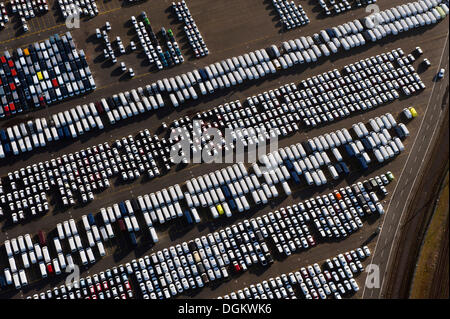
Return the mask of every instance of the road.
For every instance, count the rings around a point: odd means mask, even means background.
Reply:
[[[398,243],[398,239],[400,235],[399,231],[404,222],[403,218],[407,209],[410,198],[414,191],[426,192],[426,190],[418,190],[415,188],[417,179],[429,173],[423,170],[424,164],[429,158],[429,150],[432,145],[433,139],[437,130],[445,119],[442,115],[447,110],[442,108],[442,100],[448,87],[448,76],[443,79],[434,81],[428,103],[423,114],[418,132],[411,147],[411,150],[399,176],[385,215],[382,222],[382,229],[377,241],[371,262],[379,267],[381,277],[381,284],[380,288],[364,289],[362,296],[364,298],[383,298],[383,289],[386,284],[385,280],[389,271],[389,263],[394,250]],[[437,69],[443,68],[448,70],[448,32],[447,32],[440,60]]]

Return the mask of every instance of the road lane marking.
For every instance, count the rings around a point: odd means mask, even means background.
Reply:
[[[418,176],[419,176],[420,168],[419,168],[412,184],[410,190],[406,199],[404,202],[405,204],[402,210],[399,221],[397,225],[393,240],[391,246],[386,264],[385,274],[386,274],[389,266],[389,263],[392,252],[397,234],[400,227],[401,221],[407,205],[406,204],[408,201],[412,191],[414,187]],[[430,146],[431,146],[436,130],[439,125],[440,121],[437,121],[432,134],[429,142],[425,151],[425,155],[423,159],[424,160]],[[447,31],[446,41],[445,41],[440,60],[438,65],[440,66],[442,63],[442,61],[447,44],[449,31]],[[434,89],[436,84],[436,81],[432,89],[429,100],[427,105],[426,112],[428,111],[428,107],[432,98]],[[384,275],[383,278],[378,297],[380,297],[386,277]],[[438,118],[440,118],[442,111],[442,109],[439,113]],[[420,126],[418,131],[419,133],[421,128]],[[412,152],[414,144],[410,151]],[[423,123],[422,120],[421,127]],[[425,119],[425,114],[424,117]]]
[[[389,203],[381,225],[381,230],[376,243],[372,256],[370,264],[372,263],[375,256],[379,241],[383,232],[383,227],[389,212],[389,209],[395,194],[398,186],[403,175],[405,169],[408,163],[410,157],[412,153],[423,124],[427,114],[436,84],[438,82],[434,82],[427,105],[418,130],[410,151],[407,158],[396,185],[392,194],[391,200]],[[443,56],[446,49],[448,38],[449,31],[448,30],[445,39],[446,39],[443,48],[440,60],[439,65],[441,65]],[[364,285],[362,296],[363,299],[366,290],[366,286]],[[384,281],[384,275],[383,280],[379,295],[380,297]],[[387,262],[386,267],[386,273],[389,266]],[[402,216],[400,216],[399,223],[400,225],[400,221]],[[394,235],[394,242],[395,240],[395,233]],[[389,259],[391,254],[389,253]],[[423,139],[425,136],[423,134]],[[402,192],[403,194],[403,189]],[[398,226],[397,229],[398,231]]]

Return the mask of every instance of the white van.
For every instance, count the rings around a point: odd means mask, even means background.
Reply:
[[[39,267],[41,274],[42,278],[46,278],[47,276],[47,272],[46,268],[45,263],[41,261],[40,263],[39,261]]]
[[[285,181],[283,182],[282,183],[282,187],[284,191],[287,196],[290,196],[292,192],[287,182]]]
[[[47,246],[43,246],[45,247],[42,247],[42,254],[45,262],[48,263],[51,261]]]
[[[28,258],[28,254],[25,252],[23,252],[21,258],[22,256],[22,260],[24,267],[24,268],[28,269],[30,266],[29,260]]]
[[[97,247],[99,251],[100,256],[102,257],[106,255],[106,253],[102,242],[100,241],[98,242],[97,243]]]
[[[61,244],[58,238],[55,237],[53,240],[56,252],[58,253],[62,252],[62,249]]]
[[[26,286],[28,285],[28,281],[24,270],[22,268],[20,271],[19,269],[19,273],[20,281],[22,286]]]
[[[58,253],[58,258],[59,264],[62,269],[65,269],[66,267],[66,261],[64,255],[62,253]]]
[[[96,260],[93,253],[92,249],[89,246],[86,250],[86,253],[88,257],[89,261],[91,264],[95,263]]]
[[[149,229],[150,235],[154,243],[156,243],[160,240],[159,239],[157,235],[156,231],[154,227],[149,227]]]
[[[53,269],[56,275],[62,274],[61,273],[61,269],[57,258],[52,259]]]

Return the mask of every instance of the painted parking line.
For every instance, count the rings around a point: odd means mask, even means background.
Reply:
[[[0,44],[2,44],[14,41],[28,37],[39,33],[48,31],[56,29],[61,27],[65,25],[64,23],[62,24],[54,25],[54,26],[38,31],[33,32],[24,34],[24,35],[17,37],[8,39],[0,42]]]

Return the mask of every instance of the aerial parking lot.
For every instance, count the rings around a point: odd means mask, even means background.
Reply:
[[[406,222],[421,224],[416,233],[425,234],[429,213],[417,214],[417,207],[429,207],[437,198],[437,190],[419,188],[428,180],[440,185],[448,159],[448,142],[445,138],[448,127],[448,1],[433,0],[407,1],[300,1],[269,0],[185,1],[54,0],[29,1],[15,0],[0,6],[0,228],[0,297],[20,299],[158,299],[177,298],[276,299],[407,298],[423,237],[407,239]],[[65,280],[76,267],[79,275],[70,285]]]

